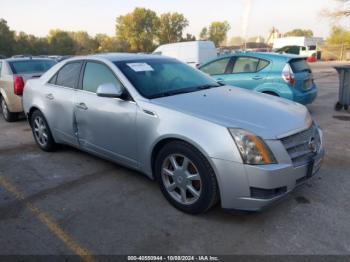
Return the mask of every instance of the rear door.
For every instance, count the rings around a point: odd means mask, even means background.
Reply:
[[[200,70],[216,79],[217,81],[221,81],[230,84],[226,81],[230,79],[229,75],[232,71],[234,57],[224,57],[211,62],[210,62],[200,67]]]
[[[136,130],[135,125],[137,108],[136,103],[129,99],[101,97],[97,96],[96,92],[98,87],[102,84],[111,83],[117,85],[122,85],[111,69],[106,65],[100,62],[94,61],[87,61],[85,66],[84,73],[81,79],[80,86],[81,90],[77,91],[75,111],[78,130],[78,134],[80,146],[88,151],[104,155],[109,158],[131,166],[136,166]]]
[[[66,64],[52,77],[45,87],[44,94],[44,112],[52,132],[54,133],[54,137],[66,143],[76,146],[78,145],[76,124],[74,114],[74,98],[76,94],[76,89],[78,86],[79,78],[82,66],[82,61],[74,61]]]
[[[303,58],[299,58],[295,59],[292,59],[288,62],[292,70],[294,75],[295,83],[294,87],[300,91],[306,91],[310,90],[313,86],[314,84],[312,71],[306,60]]]
[[[260,85],[264,83],[268,75],[266,68],[270,63],[270,62],[266,60],[253,57],[239,56],[234,60],[232,69],[229,73],[225,78],[225,82],[231,85],[243,88],[250,89],[254,89]]]

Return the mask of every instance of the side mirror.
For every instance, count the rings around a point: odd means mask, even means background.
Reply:
[[[103,97],[118,98],[122,96],[123,94],[123,90],[121,85],[116,85],[112,83],[105,83],[107,84],[103,84],[98,87],[96,92],[97,96]]]

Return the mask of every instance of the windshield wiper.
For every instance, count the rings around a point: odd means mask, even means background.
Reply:
[[[198,91],[212,88],[221,86],[218,84],[207,84],[205,85],[197,86],[192,88],[188,88],[184,89],[176,90],[169,91],[151,96],[150,99],[158,98],[163,97],[175,95],[189,93]]]
[[[207,84],[205,85],[198,86],[197,85],[196,90],[203,90],[213,88],[220,87],[220,85],[218,84]]]
[[[193,92],[198,90],[190,89],[191,90],[187,89],[184,90],[177,90],[169,91],[154,95],[150,97],[151,99],[156,98],[164,97],[169,96],[181,94]]]

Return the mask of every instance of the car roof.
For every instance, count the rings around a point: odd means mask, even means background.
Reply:
[[[261,58],[271,59],[275,59],[288,60],[296,58],[302,58],[302,57],[297,55],[291,54],[285,54],[270,52],[237,52],[235,53],[230,54],[222,56],[218,57],[221,58],[236,56],[251,56]]]
[[[54,60],[49,58],[35,57],[23,57],[19,58],[10,58],[2,59],[2,61],[12,62],[17,61],[25,61],[40,60],[54,61]]]
[[[81,56],[75,57],[65,60],[66,61],[71,61],[83,59],[104,59],[108,60],[112,62],[125,61],[135,60],[150,59],[172,59],[170,58],[165,56],[152,54],[132,53],[104,53],[100,54],[97,54],[85,56]]]

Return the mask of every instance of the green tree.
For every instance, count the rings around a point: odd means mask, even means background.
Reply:
[[[15,41],[14,38],[14,32],[10,30],[9,26],[7,25],[7,21],[3,19],[0,19],[0,55],[2,55],[11,56],[13,51],[13,46]]]
[[[208,34],[209,35],[208,40],[209,40],[213,41],[216,46],[218,46],[223,43],[226,39],[227,37],[227,33],[230,29],[231,28],[228,22],[226,21],[222,22],[218,21],[214,22],[212,22],[210,26],[209,25]]]
[[[13,54],[32,54],[33,49],[32,47],[34,40],[34,39],[29,40],[29,35],[23,32],[19,32],[16,36],[15,34],[15,43],[13,47]]]
[[[13,54],[22,54],[41,55],[48,54],[48,47],[47,38],[39,38],[33,35],[29,35],[23,32],[19,32],[19,33],[15,35],[15,42],[13,46]]]
[[[73,55],[75,46],[74,40],[73,40],[68,32],[57,29],[55,30],[51,30],[48,37],[49,49],[50,54],[59,55]]]
[[[187,33],[185,37],[184,38],[183,37],[181,41],[185,42],[192,41],[196,41],[196,37],[194,35]]]
[[[160,18],[159,33],[158,32],[159,44],[161,44],[172,43],[181,41],[183,38],[183,30],[189,25],[188,20],[183,16],[185,15],[174,12],[176,13],[169,13],[161,14]]]
[[[204,27],[201,31],[199,36],[200,40],[208,40],[209,37],[208,32],[208,28],[206,27]]]
[[[206,27],[203,28],[200,34],[200,39],[203,40],[208,40],[213,41],[216,46],[218,46],[223,43],[224,39],[225,41],[227,37],[227,33],[230,29],[230,26],[227,21],[222,22],[218,21],[214,22],[212,22],[208,28]]]
[[[134,52],[149,52],[154,50],[158,33],[159,23],[159,19],[154,11],[148,9],[142,8],[135,8],[133,12],[117,17],[116,22],[116,35],[119,41],[127,43],[129,51]]]
[[[303,37],[301,36],[306,37],[312,37],[314,35],[312,30],[306,29],[308,30],[300,29],[295,29],[293,30],[288,32],[283,35],[286,37],[292,36]]]
[[[343,28],[338,26],[334,26],[333,28],[332,26],[331,32],[327,40],[327,43],[330,44],[334,45],[345,44],[350,44],[350,31],[346,30]]]
[[[69,33],[74,42],[74,53],[77,54],[87,54],[94,53],[95,51],[98,47],[98,43],[91,37],[90,37],[88,33],[84,31],[79,31],[77,32],[71,32]]]
[[[123,52],[127,51],[128,45],[126,42],[123,42],[118,39],[115,37],[111,37],[105,34],[98,34],[95,36],[95,40],[97,44],[97,47],[96,52],[102,53],[105,52]]]

